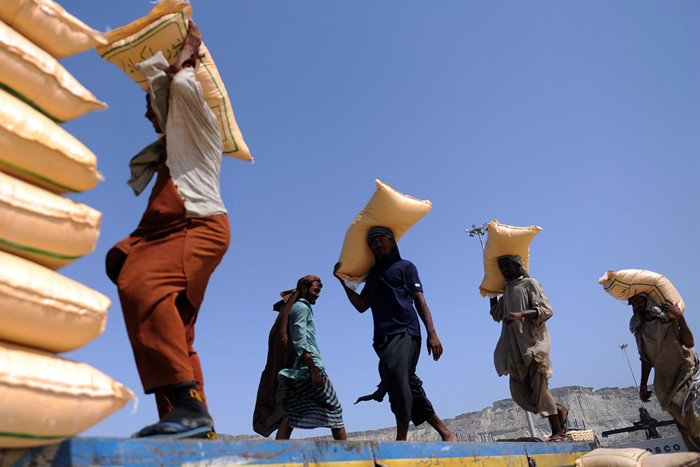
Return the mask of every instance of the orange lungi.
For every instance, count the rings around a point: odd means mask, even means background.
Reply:
[[[167,166],[162,163],[146,210],[137,229],[108,252],[106,261],[107,274],[117,285],[126,326],[145,393],[155,393],[160,416],[172,409],[171,401],[163,387],[187,381],[195,381],[203,398],[203,377],[199,359],[193,348],[194,326],[209,278],[227,250],[230,238],[228,215],[222,214],[201,218],[186,218],[184,204],[170,176]]]

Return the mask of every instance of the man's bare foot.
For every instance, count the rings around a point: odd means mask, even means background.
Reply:
[[[556,403],[560,425],[563,434],[568,431],[568,407],[560,403]]]
[[[457,442],[458,440],[458,439],[455,435],[450,432],[444,435],[442,435],[442,440],[446,442]]]
[[[547,440],[547,442],[562,442],[567,440],[567,439],[566,435],[558,434],[552,434]]]

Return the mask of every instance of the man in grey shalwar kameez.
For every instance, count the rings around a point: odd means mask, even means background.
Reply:
[[[552,429],[551,441],[562,441],[565,437],[568,408],[560,404],[556,403],[548,387],[548,379],[553,375],[549,353],[551,341],[545,323],[553,314],[549,301],[539,283],[534,279],[530,278],[519,256],[506,255],[498,258],[498,265],[507,282],[501,299],[491,298],[491,315],[496,322],[503,322],[501,335],[494,353],[494,363],[499,376],[510,374],[510,389],[513,400],[526,411],[539,414],[548,418]]]
[[[688,450],[700,452],[700,417],[693,407],[700,388],[700,364],[697,353],[692,349],[694,345],[694,338],[679,307],[671,303],[659,305],[644,292],[629,298],[628,303],[633,307],[633,315],[630,322],[630,331],[635,335],[641,362],[641,374],[640,395],[641,401],[648,402],[652,393],[646,388],[652,367],[654,370],[654,387],[657,398],[663,410],[670,413],[674,418]]]

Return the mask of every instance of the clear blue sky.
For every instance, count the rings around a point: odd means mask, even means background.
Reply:
[[[417,265],[445,354],[436,364],[424,350],[417,370],[439,415],[447,419],[509,397],[507,378],[498,378],[491,357],[501,328],[488,315],[488,301],[477,293],[484,272],[478,239],[468,237],[464,229],[494,219],[506,224],[544,228],[531,245],[531,275],[541,282],[556,312],[548,324],[552,340],[553,386],[626,387],[635,384],[619,345],[627,342],[637,379],[640,375],[629,327],[630,307],[608,296],[596,282],[607,269],[644,268],[666,275],[685,298],[688,323],[700,339],[700,290],[692,277],[698,257],[699,150],[700,6],[697,2],[601,1],[488,2],[399,0],[346,2],[238,0],[193,2],[194,16],[230,93],[237,120],[256,163],[225,158],[221,182],[232,229],[231,247],[211,280],[199,318],[195,345],[203,362],[207,397],[220,434],[252,434],[251,419],[259,376],[265,364],[267,336],[275,317],[271,304],[302,275],[318,274],[325,286],[314,310],[323,360],[339,394],[348,432],[395,425],[387,402],[352,405],[358,396],[372,391],[379,379],[371,343],[372,319],[353,310],[332,273],[348,225],[373,194],[376,178],[407,194],[432,201],[433,209],[399,242],[403,256]],[[134,414],[131,404],[84,433],[93,436],[127,436],[158,418],[152,396],[143,395],[125,331],[116,289],[103,272],[106,250],[134,229],[145,207],[147,195],[136,198],[126,184],[129,159],[155,137],[144,117],[144,93],[114,66],[102,60],[94,50],[61,61],[72,74],[110,107],[105,111],[86,115],[63,126],[95,152],[104,180],[94,190],[70,196],[104,213],[97,250],[60,271],[110,297],[113,302],[104,334],[66,357],[89,363],[133,389],[141,399]],[[143,0],[105,1],[63,0],[62,6],[97,30],[116,28],[148,13],[154,4]],[[305,436],[329,434],[321,428]]]

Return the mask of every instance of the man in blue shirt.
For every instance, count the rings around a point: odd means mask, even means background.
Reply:
[[[392,231],[385,227],[375,226],[370,229],[367,238],[368,245],[375,257],[375,265],[368,274],[365,286],[360,294],[351,289],[339,278],[342,285],[352,305],[361,313],[371,307],[374,325],[374,348],[379,358],[379,371],[383,387],[387,390],[392,411],[395,415],[397,424],[397,440],[406,440],[410,420],[417,426],[426,421],[437,430],[444,441],[457,441],[456,437],[447,428],[435,412],[422,387],[422,382],[415,372],[420,353],[421,339],[419,316],[426,328],[428,353],[436,362],[442,354],[443,349],[434,327],[431,313],[424,299],[422,286],[415,266],[409,261],[401,259]],[[334,274],[341,267],[339,262],[335,267]]]

